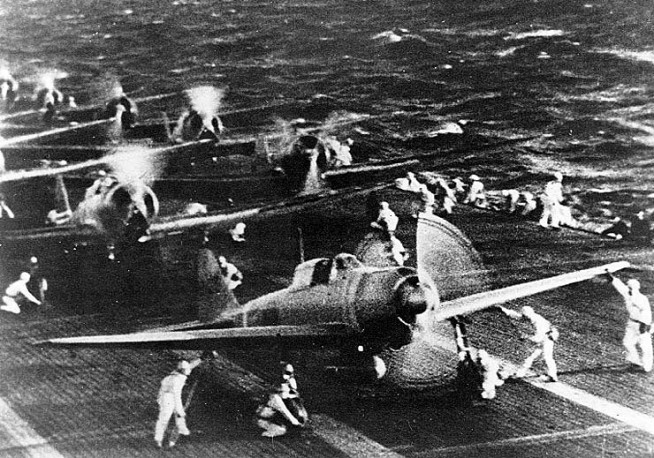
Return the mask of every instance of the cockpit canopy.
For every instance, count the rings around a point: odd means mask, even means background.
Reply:
[[[364,266],[354,255],[347,253],[341,253],[332,258],[319,258],[310,260],[300,264],[296,267],[291,288],[296,289],[305,288],[321,284],[328,284],[334,281],[340,272],[346,271],[362,267]]]

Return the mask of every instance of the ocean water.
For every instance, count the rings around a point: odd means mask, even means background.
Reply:
[[[57,86],[82,103],[96,101],[109,82],[118,81],[128,93],[143,96],[209,84],[226,90],[224,109],[283,103],[282,119],[300,115],[320,121],[358,117],[363,121],[336,128],[335,134],[376,145],[379,157],[438,152],[444,138],[460,135],[480,144],[523,139],[492,154],[485,148],[443,154],[442,172],[450,176],[477,173],[491,189],[540,189],[556,169],[564,172],[567,192],[574,195],[595,214],[627,214],[639,207],[652,207],[654,155],[654,34],[651,1],[569,0],[428,0],[308,0],[304,1],[160,0],[1,0],[0,5],[0,59],[20,81],[28,85],[44,73],[57,74]],[[458,125],[464,134],[446,134]]]

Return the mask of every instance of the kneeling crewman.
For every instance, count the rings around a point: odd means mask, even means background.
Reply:
[[[257,417],[256,422],[259,427],[263,429],[262,436],[267,437],[276,437],[284,435],[288,432],[289,426],[298,428],[306,426],[308,419],[308,414],[298,393],[290,387],[289,383],[283,382],[276,391],[271,393],[266,403],[259,406],[256,412]]]

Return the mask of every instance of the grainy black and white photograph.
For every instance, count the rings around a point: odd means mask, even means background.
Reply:
[[[654,175],[654,9],[649,0],[0,0],[0,457],[313,457],[317,458],[654,457],[654,387],[652,338]]]

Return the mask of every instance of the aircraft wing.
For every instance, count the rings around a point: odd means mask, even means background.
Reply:
[[[335,338],[352,336],[358,331],[342,323],[327,323],[318,325],[282,326],[248,327],[157,332],[144,332],[125,334],[57,338],[37,343],[41,345],[92,347],[159,348],[190,349],[218,349],[228,347],[237,347],[242,348],[250,346],[261,348],[265,345],[282,342],[291,342],[295,344],[310,343],[334,342]]]
[[[437,311],[436,320],[445,320],[460,315],[464,315],[510,301],[586,280],[608,272],[614,272],[629,267],[630,263],[622,261],[547,278],[471,295],[441,303],[441,310]]]
[[[356,187],[344,188],[336,191],[330,190],[304,196],[291,198],[278,203],[213,215],[187,216],[188,215],[171,217],[152,223],[149,228],[149,235],[138,240],[142,242],[152,239],[160,238],[177,233],[181,233],[189,229],[198,228],[232,227],[237,222],[270,217],[294,212],[324,204],[327,199],[331,202],[361,194],[366,194],[374,190],[378,190],[391,186],[387,183],[365,187]]]
[[[0,175],[0,183],[4,183],[22,181],[35,178],[52,177],[81,171],[87,169],[97,167],[104,167],[128,158],[135,153],[128,146],[122,150],[118,147],[112,154],[108,154],[101,158],[88,160],[83,162],[67,165],[25,170],[9,170]],[[189,142],[173,145],[155,148],[148,148],[140,149],[141,153],[156,157],[169,154],[174,154],[182,151],[190,145],[209,144],[210,140],[202,140],[195,142]]]

